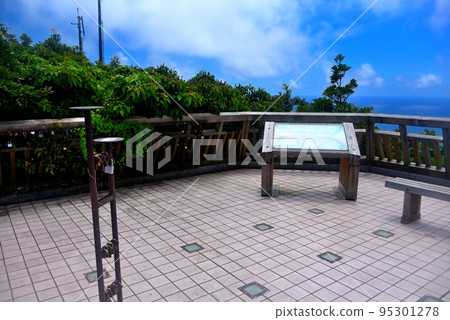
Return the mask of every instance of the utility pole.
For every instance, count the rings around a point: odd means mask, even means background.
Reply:
[[[83,17],[79,15],[79,10],[77,7],[77,18],[78,22],[76,23],[70,23],[73,25],[77,25],[78,29],[79,44],[80,52],[83,52],[83,41],[85,36],[85,32],[84,25]]]
[[[101,0],[98,0],[98,21],[99,39],[99,60],[102,64],[104,62],[103,47],[103,24],[101,16]]]

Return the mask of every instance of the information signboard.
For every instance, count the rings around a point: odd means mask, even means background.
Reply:
[[[343,124],[298,124],[276,123],[274,125],[273,150],[286,148],[289,149],[314,149],[332,151],[347,151],[348,149],[346,137]]]

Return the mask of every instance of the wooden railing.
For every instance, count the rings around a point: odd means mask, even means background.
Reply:
[[[249,139],[254,145],[262,135],[262,121],[309,123],[336,123],[349,122],[354,123],[356,127],[365,127],[365,129],[355,129],[362,156],[362,164],[372,166],[448,179],[450,178],[450,118],[374,114],[340,113],[300,113],[292,112],[288,113],[234,112],[226,112],[219,115],[205,114],[194,114],[190,116],[185,116],[182,121],[174,122],[171,117],[155,118],[150,119],[137,117],[130,119],[151,126],[153,131],[162,133],[173,137],[164,148],[170,144],[172,152],[171,156],[175,166],[184,166],[192,157],[192,142],[193,138],[214,139],[222,139],[226,157],[232,141],[236,141],[237,151],[237,161],[244,159],[247,151],[241,139]],[[55,124],[63,128],[72,128],[83,127],[84,122],[83,118],[70,118],[59,120],[31,120],[4,122],[0,122],[0,135],[9,135],[16,132],[40,132],[49,131]],[[0,151],[0,188],[5,181],[15,181],[17,173],[16,159],[28,160],[33,151],[23,146],[12,148],[1,146]],[[415,126],[442,130],[442,136],[436,136],[408,133],[408,126]],[[391,124],[398,126],[398,132],[377,130],[379,124]],[[202,153],[214,152],[209,143],[202,148]],[[164,152],[159,152],[161,155],[155,154],[155,159],[163,156]],[[203,159],[203,164],[214,164]],[[38,169],[36,174],[42,174],[42,169]],[[28,174],[24,173],[25,179],[29,178]]]

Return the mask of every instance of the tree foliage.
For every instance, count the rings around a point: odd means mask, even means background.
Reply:
[[[343,63],[345,56],[338,54],[334,60],[336,64],[332,66],[330,80],[331,85],[326,88],[323,93],[323,97],[316,99],[314,99],[312,103],[302,103],[297,106],[296,111],[301,112],[328,112],[369,113],[373,111],[373,107],[364,107],[360,108],[347,101],[349,97],[353,94],[358,86],[356,79],[352,79],[346,84],[344,84],[343,80],[346,74],[351,68],[351,67]]]

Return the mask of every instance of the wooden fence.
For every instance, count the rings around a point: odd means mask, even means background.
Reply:
[[[448,179],[450,178],[450,118],[372,114],[344,113],[326,113],[266,112],[227,112],[219,115],[205,114],[194,114],[184,117],[181,121],[175,122],[169,117],[151,119],[138,117],[128,119],[150,125],[153,132],[160,132],[173,138],[168,142],[156,150],[154,157],[155,161],[164,156],[163,150],[170,145],[171,151],[172,168],[185,166],[189,161],[192,165],[193,139],[208,139],[206,145],[202,147],[202,154],[214,153],[212,139],[220,139],[223,143],[225,160],[233,143],[236,142],[236,161],[243,160],[246,155],[246,149],[241,139],[249,139],[254,145],[262,134],[262,123],[266,121],[308,123],[334,123],[351,122],[360,127],[364,124],[365,129],[355,129],[362,155],[362,164],[372,166]],[[50,131],[56,125],[62,128],[76,128],[85,126],[83,117],[57,120],[31,120],[0,122],[0,135],[5,136],[12,135],[18,132],[41,132]],[[3,145],[0,149],[0,187],[5,186],[6,182],[15,183],[18,173],[17,161],[28,161],[35,150],[22,146],[13,148]],[[408,127],[415,126],[442,130],[442,136],[436,136],[408,133]],[[379,124],[389,124],[399,126],[397,131],[385,131],[376,129]],[[20,176],[27,180],[30,175],[24,171]],[[38,168],[35,174],[41,177],[43,168]],[[202,165],[217,164],[203,159]],[[120,151],[126,150],[122,145]]]

